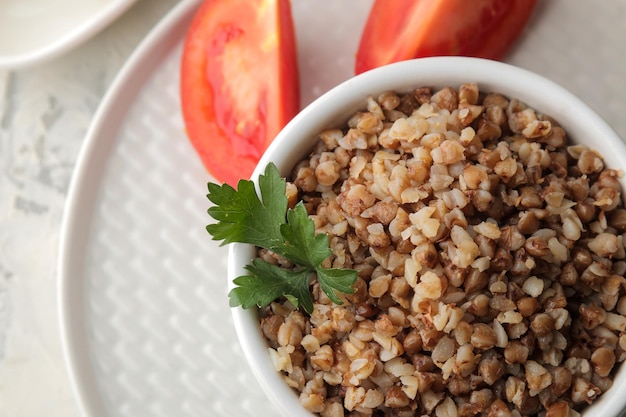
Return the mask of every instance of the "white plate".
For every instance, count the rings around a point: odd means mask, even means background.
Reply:
[[[128,9],[137,0],[1,0],[0,5],[0,68],[15,68],[35,63],[58,55],[74,47],[99,31]]]
[[[61,324],[64,347],[75,392],[85,416],[275,416],[275,412],[249,371],[238,346],[226,297],[226,251],[211,240],[203,228],[208,221],[206,187],[209,178],[186,139],[179,110],[178,69],[182,40],[198,0],[184,0],[152,31],[124,67],[100,106],[82,149],[70,189],[61,237],[59,261]],[[606,53],[606,48],[618,50],[625,40],[620,25],[626,2],[588,2],[584,0],[553,0],[541,3],[541,15],[535,19],[508,60],[557,80],[589,102],[623,134],[626,130],[625,84],[620,75],[626,73],[625,54]],[[321,2],[317,0],[292,0],[297,34],[303,105],[351,75],[357,43],[371,0],[345,0],[341,2]],[[594,37],[579,28],[592,26],[615,28],[606,38],[599,28]],[[608,75],[605,79],[597,77],[596,67]],[[562,48],[563,43],[580,48]]]
[[[179,108],[178,87],[178,68],[183,36],[198,1],[191,0],[180,3],[151,33],[122,70],[99,108],[82,149],[69,193],[60,246],[59,270],[62,332],[73,385],[85,416],[273,416],[274,411],[250,372],[238,347],[226,296],[226,250],[211,240],[204,228],[209,219],[207,213],[206,184],[209,178],[185,136]],[[302,96],[304,103],[351,74],[353,62],[350,58],[328,64],[331,57],[322,45],[316,42],[317,34],[310,30],[299,32],[300,52],[312,57],[303,61],[303,83],[309,86]],[[347,28],[357,27],[365,18],[366,7],[327,33],[328,39],[345,45],[345,50],[355,50],[359,31],[350,34]],[[326,5],[320,17],[310,10],[320,7],[313,1],[300,1],[293,15],[310,16],[306,28],[321,27],[324,16],[338,15],[338,6]]]

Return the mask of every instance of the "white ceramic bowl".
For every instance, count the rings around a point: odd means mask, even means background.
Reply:
[[[311,104],[293,119],[279,134],[263,156],[252,178],[257,178],[269,162],[274,162],[279,168],[283,175],[287,175],[295,163],[306,155],[317,139],[317,133],[328,127],[341,126],[355,111],[363,108],[367,96],[390,90],[405,92],[420,86],[442,87],[449,86],[457,87],[465,82],[477,82],[481,91],[499,92],[511,98],[519,99],[536,109],[555,118],[564,128],[572,141],[586,144],[600,152],[604,158],[607,166],[626,171],[626,146],[616,133],[595,113],[579,99],[558,85],[534,73],[499,62],[471,58],[449,57],[438,57],[407,61],[376,69],[352,78],[329,91]],[[269,397],[284,416],[298,417],[311,416],[299,403],[297,396],[283,381],[279,373],[275,372],[268,355],[267,346],[261,334],[256,309],[246,310],[234,307],[233,314],[236,330],[244,353],[255,375]],[[613,387],[584,411],[584,416],[618,416],[626,406],[626,371],[623,366],[616,375]],[[233,244],[230,249],[229,262],[229,281],[245,273],[243,268],[255,254],[251,245]],[[626,181],[622,177],[622,185],[626,190]]]

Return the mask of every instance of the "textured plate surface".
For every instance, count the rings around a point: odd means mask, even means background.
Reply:
[[[66,352],[77,396],[85,416],[275,416],[275,412],[252,376],[239,349],[226,299],[226,249],[218,247],[206,234],[206,183],[209,179],[185,137],[179,109],[178,88],[178,64],[183,35],[198,1],[183,1],[144,42],[113,85],[94,120],[81,155],[70,192],[61,244],[60,262],[62,325]],[[621,25],[626,15],[626,2],[587,2],[583,0],[540,0],[539,12],[507,60],[540,73],[564,85],[586,101],[607,118],[623,137],[626,133],[626,120],[617,116],[626,112],[626,84],[621,79],[596,77],[601,71],[611,73],[610,64],[623,69],[625,36]],[[293,0],[304,104],[350,76],[358,38],[371,1],[320,2],[315,0]]]
[[[178,68],[184,31],[198,1],[188,1],[180,4],[143,45],[114,84],[95,119],[79,161],[71,190],[61,249],[60,265],[63,330],[72,375],[83,412],[90,416],[273,416],[275,412],[248,369],[236,339],[226,295],[226,250],[212,241],[204,229],[207,220],[206,182],[210,180],[185,137],[179,109]],[[299,33],[300,50],[315,54],[315,59],[306,59],[303,68],[303,82],[310,86],[303,94],[303,102],[307,102],[351,74],[353,61],[347,58],[327,64],[332,58],[310,33]],[[337,25],[328,31],[328,36],[346,44],[346,50],[355,48],[359,33],[351,34],[335,18]],[[298,16],[312,16],[307,23],[320,26],[325,22],[311,11],[314,1],[296,3]],[[365,18],[362,11],[343,21],[352,28]],[[321,16],[340,15],[328,5]]]

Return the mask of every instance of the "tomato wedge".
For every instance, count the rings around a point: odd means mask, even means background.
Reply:
[[[197,11],[191,23],[184,43],[181,64],[181,104],[187,134],[208,171],[218,180],[233,185],[241,178],[249,178],[263,152],[279,131],[299,111],[299,88],[295,36],[289,0],[205,0]]]
[[[375,0],[371,9],[362,34],[356,58],[355,70],[357,74],[379,66],[398,61],[427,56],[456,55],[479,57],[499,60],[520,34],[530,17],[537,0]]]

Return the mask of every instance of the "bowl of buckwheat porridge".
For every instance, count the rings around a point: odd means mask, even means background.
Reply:
[[[351,293],[339,294],[341,305],[330,300],[312,274],[309,285],[313,306],[311,314],[281,296],[263,308],[233,308],[234,322],[244,354],[260,384],[284,416],[543,416],[548,417],[619,416],[626,405],[626,376],[620,363],[626,358],[626,211],[623,200],[626,147],[614,131],[579,99],[546,78],[503,63],[470,58],[446,57],[421,59],[389,65],[354,77],[320,97],[291,121],[267,150],[252,178],[257,178],[271,161],[286,179],[290,206],[301,200],[315,226],[315,233],[328,235],[332,255],[323,262],[328,268],[349,268],[358,274]],[[247,244],[231,244],[229,256],[229,281],[246,274],[245,266],[258,257],[288,268],[280,257]]]

